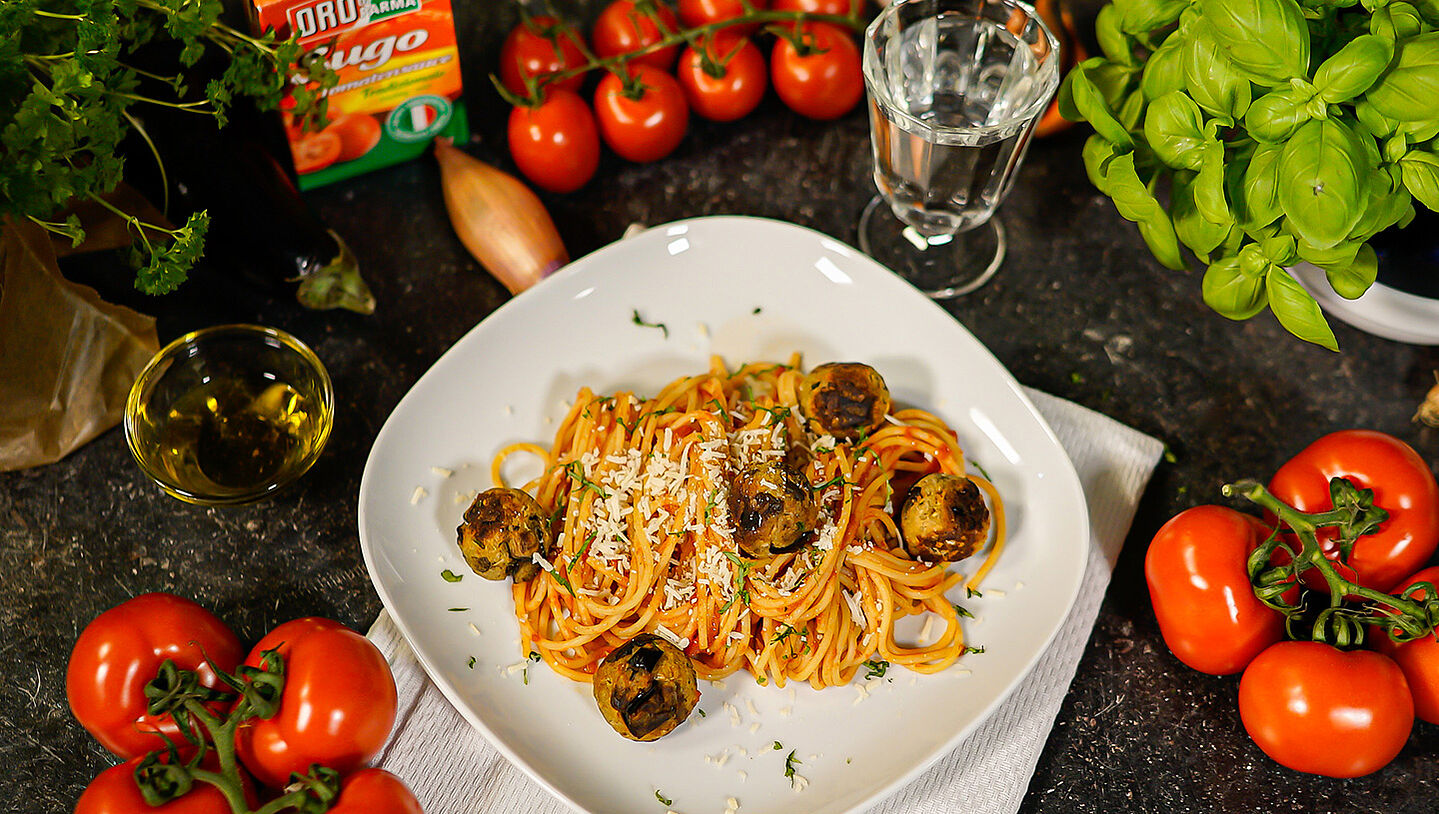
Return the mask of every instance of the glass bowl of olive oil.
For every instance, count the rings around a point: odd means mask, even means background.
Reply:
[[[300,478],[318,458],[330,434],[333,420],[333,390],[327,370],[308,346],[286,332],[264,326],[239,324],[212,327],[186,334],[167,345],[144,368],[130,391],[123,420],[128,447],[145,473],[170,495],[187,502],[205,505],[238,505],[258,501]]]

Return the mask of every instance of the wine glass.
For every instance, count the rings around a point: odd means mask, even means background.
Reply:
[[[936,300],[958,296],[980,287],[997,271],[1006,253],[1005,230],[993,213],[1009,192],[1038,118],[1059,84],[1059,44],[1033,8],[1017,0],[893,0],[866,29],[863,46],[863,67],[870,108],[875,181],[879,192],[864,209],[859,228],[859,247]],[[885,203],[894,217],[880,211]]]

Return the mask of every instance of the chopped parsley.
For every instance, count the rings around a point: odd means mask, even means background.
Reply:
[[[731,597],[720,610],[720,614],[726,612],[738,599],[747,605],[748,601],[748,594],[745,580],[754,562],[744,560],[732,552],[724,551],[723,555],[734,563],[736,570],[734,591]]]
[[[528,661],[522,671],[523,684],[527,686],[528,684],[528,671],[529,663],[537,662],[541,659],[541,655],[535,651],[531,651],[528,656]]]
[[[449,569],[444,569],[441,574],[442,578],[446,581],[452,583],[461,581],[463,577]]]
[[[868,660],[862,664],[867,670],[865,678],[868,680],[883,677],[886,673],[890,665],[886,660]]]
[[[784,776],[787,778],[793,778],[795,774],[795,765],[803,762],[795,757],[795,751],[791,750],[785,761],[785,769]]]
[[[570,560],[566,570],[572,572],[578,562],[582,562],[584,558],[597,536],[597,532],[591,532],[582,547]]]
[[[773,750],[778,751],[783,750],[783,746],[779,740],[774,741],[772,746]]]
[[[971,646],[966,646],[962,652],[964,654],[983,654],[985,651],[985,647],[981,646],[977,647]]]
[[[467,662],[467,668],[473,669],[476,662],[476,657],[470,656]]]
[[[762,313],[762,307],[757,306],[752,310],[752,314],[755,315]]]
[[[662,805],[669,806],[673,805],[673,800],[662,795],[658,788],[655,792],[655,797]]]
[[[701,718],[707,717],[707,714],[704,709],[700,708],[695,709]]]
[[[668,339],[669,335],[667,324],[661,323],[654,323],[645,321],[637,309],[633,309],[632,321],[635,325],[643,327],[656,328],[661,330],[665,339]]]
[[[582,464],[578,461],[573,461],[565,466],[566,473],[570,478],[578,483],[582,490],[587,488],[593,491],[603,499],[608,499],[609,495],[601,487],[584,477]]]
[[[980,591],[976,590],[972,587],[966,586],[966,594],[968,598],[981,597],[982,599],[983,593]]]
[[[465,612],[471,609],[467,607],[452,607],[447,610],[453,612]]]
[[[957,604],[951,603],[956,613],[958,618],[974,618],[973,614],[965,608]]]
[[[807,633],[796,628],[788,624],[781,624],[776,630],[775,634],[771,641],[772,644],[780,644],[791,638],[797,636],[799,640],[803,643],[803,649],[801,653],[809,653],[809,645],[807,641]],[[794,651],[792,645],[790,647],[790,656],[794,655]]]
[[[1174,452],[1166,445],[1163,451],[1163,460],[1167,463],[1176,464],[1177,458]]]
[[[992,479],[983,466],[978,461],[971,460],[970,462],[976,469],[984,479],[992,481]]]

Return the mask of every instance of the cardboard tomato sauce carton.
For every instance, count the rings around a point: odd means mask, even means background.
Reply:
[[[338,84],[328,92],[329,125],[320,132],[303,133],[286,115],[286,129],[301,189],[308,189],[420,156],[436,136],[449,136],[460,142],[468,138],[468,125],[461,96],[462,82],[450,0],[250,0],[252,23],[258,32],[272,27],[283,37],[297,31],[303,49],[323,54],[326,64],[338,73]]]

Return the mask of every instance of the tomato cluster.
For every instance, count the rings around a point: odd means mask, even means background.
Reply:
[[[1434,632],[1435,606],[1425,604],[1429,588],[1439,584],[1439,566],[1420,570],[1439,546],[1439,486],[1424,460],[1402,441],[1378,432],[1353,430],[1327,434],[1279,468],[1266,488],[1253,484],[1237,490],[1267,510],[1264,520],[1221,506],[1198,506],[1178,514],[1159,530],[1146,553],[1145,576],[1161,632],[1170,650],[1190,668],[1216,675],[1242,674],[1237,698],[1241,720],[1254,742],[1276,762],[1299,771],[1341,778],[1363,776],[1385,767],[1404,747],[1416,718],[1439,724],[1439,635]],[[1419,618],[1422,635],[1399,644],[1391,633],[1401,612]]]
[[[108,750],[124,761],[99,774],[77,801],[75,814],[136,814],[153,811],[181,814],[238,814],[288,794],[311,808],[342,814],[421,814],[419,803],[400,779],[383,770],[363,767],[382,749],[397,715],[397,692],[389,667],[380,651],[361,635],[336,622],[318,618],[297,619],[278,625],[246,654],[235,634],[208,610],[187,599],[164,593],[140,595],[99,615],[82,631],[71,654],[66,677],[67,696],[75,718]],[[158,807],[145,800],[140,774],[183,766],[192,788]],[[166,693],[190,698],[170,711],[155,713],[155,697]]]
[[[831,22],[806,19],[803,15],[839,15],[858,20],[859,0],[749,0],[751,9],[785,12],[787,23],[770,27],[776,34],[768,63],[754,39],[759,24],[742,18],[748,13],[741,0],[679,0],[677,12],[658,0],[614,0],[601,10],[587,42],[576,28],[546,15],[529,16],[510,32],[501,48],[498,80],[509,96],[517,102],[506,125],[511,154],[522,173],[536,185],[554,192],[571,192],[587,184],[598,168],[602,142],[625,160],[642,163],[660,160],[677,149],[688,131],[690,113],[719,123],[739,120],[757,108],[771,83],[783,103],[807,118],[836,119],[852,110],[864,93],[859,49],[850,29]],[[582,97],[587,73],[602,71],[588,105]]]

